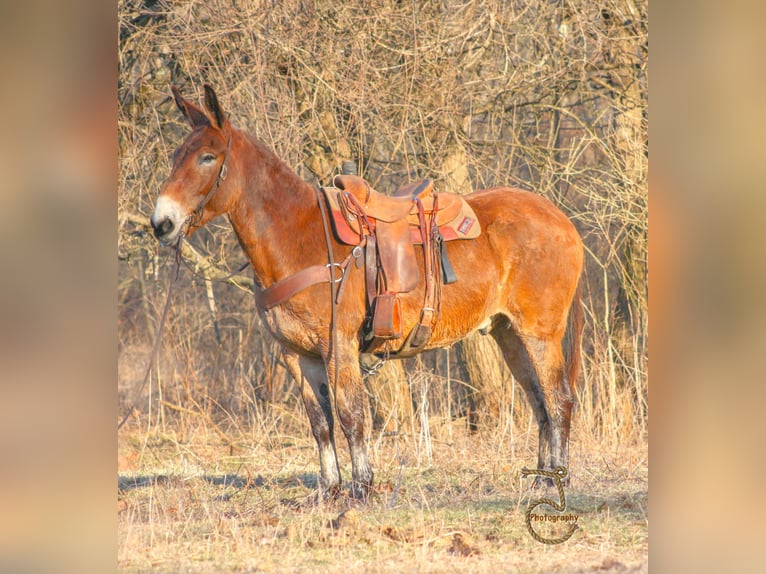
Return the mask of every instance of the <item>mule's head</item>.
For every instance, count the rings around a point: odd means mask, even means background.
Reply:
[[[165,245],[175,243],[182,233],[188,235],[225,210],[227,190],[226,178],[231,147],[232,128],[225,116],[211,87],[205,84],[205,111],[184,98],[175,86],[171,88],[177,106],[192,126],[193,130],[180,147],[176,149],[171,174],[163,184],[150,220],[156,237]]]

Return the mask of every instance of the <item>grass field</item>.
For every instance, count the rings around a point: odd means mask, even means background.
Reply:
[[[447,426],[436,421],[427,450],[420,434],[372,435],[372,459],[376,473],[376,491],[365,506],[343,499],[330,503],[314,504],[318,466],[314,442],[308,431],[280,433],[278,427],[304,426],[297,420],[290,424],[275,424],[290,411],[275,409],[269,433],[263,424],[236,439],[210,431],[208,424],[186,425],[182,433],[139,422],[121,431],[119,448],[118,565],[123,572],[448,572],[642,572],[648,570],[648,453],[645,441],[593,441],[591,433],[575,425],[571,449],[571,483],[565,490],[568,505],[564,514],[538,505],[536,513],[577,515],[579,529],[562,545],[544,545],[532,538],[524,521],[529,503],[543,496],[558,499],[555,488],[535,490],[519,475],[522,467],[535,464],[536,430],[517,431],[511,444],[508,435],[495,429],[469,433],[464,420],[456,419]],[[535,525],[540,536],[555,537],[567,531],[562,523]],[[344,478],[350,475],[346,448],[341,442],[339,452]]]

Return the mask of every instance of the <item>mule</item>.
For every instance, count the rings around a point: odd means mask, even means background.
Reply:
[[[344,291],[339,301],[334,300],[336,278],[332,276],[309,285],[273,306],[263,304],[263,293],[274,285],[309,268],[319,268],[347,258],[353,248],[328,235],[316,188],[304,181],[260,141],[231,125],[212,88],[205,85],[204,109],[185,99],[175,87],[171,89],[177,107],[193,129],[175,152],[171,174],[162,185],[150,222],[160,243],[171,246],[217,216],[226,214],[253,268],[258,312],[266,329],[282,344],[286,366],[299,385],[320,458],[320,497],[334,497],[343,491],[334,435],[336,420],[350,448],[351,467],[350,496],[365,499],[373,484],[373,471],[368,458],[365,410],[369,408],[360,369],[360,341],[367,313],[364,273],[350,265],[343,270]],[[465,196],[483,228],[479,238],[445,244],[458,281],[442,287],[442,311],[425,349],[447,347],[479,329],[495,338],[509,367],[525,392],[538,423],[538,468],[551,470],[568,464],[568,449],[574,387],[579,371],[582,321],[579,287],[584,255],[582,240],[570,220],[545,197],[513,187],[497,187]],[[401,296],[401,320],[408,329],[417,323],[425,292],[422,285]]]

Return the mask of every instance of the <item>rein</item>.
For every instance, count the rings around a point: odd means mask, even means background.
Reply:
[[[135,402],[137,398],[143,391],[150,377],[152,366],[156,359],[159,351],[159,346],[166,321],[171,299],[173,288],[180,274],[180,262],[181,258],[180,241],[176,244],[175,264],[167,293],[166,300],[155,337],[155,339],[144,378],[138,390],[135,392],[128,411],[118,424],[117,428],[118,432],[136,410]]]

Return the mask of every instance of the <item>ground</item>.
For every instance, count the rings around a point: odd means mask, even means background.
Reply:
[[[565,488],[567,508],[563,513],[543,504],[533,511],[540,514],[576,516],[579,527],[567,542],[556,545],[543,544],[532,538],[524,519],[528,505],[544,496],[559,501],[556,488],[530,489],[530,479],[521,479],[521,468],[535,465],[536,432],[515,433],[512,444],[503,432],[469,432],[456,420],[448,433],[434,433],[451,440],[430,439],[428,445],[416,434],[372,435],[371,452],[376,475],[376,489],[366,505],[343,499],[330,503],[314,504],[318,463],[311,435],[250,434],[250,440],[235,443],[203,426],[179,433],[159,429],[141,430],[139,424],[120,432],[118,500],[118,564],[122,572],[379,572],[644,572],[648,570],[648,455],[645,441],[608,447],[582,438],[575,429],[571,450],[571,484]],[[535,523],[536,532],[547,538],[561,536],[568,529],[564,523]],[[341,469],[346,479],[350,474],[346,452],[341,444]]]

